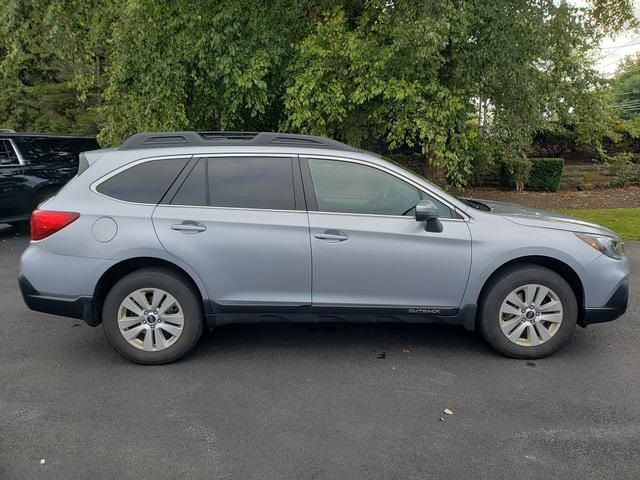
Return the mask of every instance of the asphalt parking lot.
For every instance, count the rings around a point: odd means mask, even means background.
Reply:
[[[640,478],[640,308],[640,275],[631,277],[632,306],[623,318],[613,323],[578,329],[570,344],[551,358],[530,362],[510,360],[499,356],[474,335],[455,328],[413,325],[342,325],[338,326],[250,325],[224,327],[206,335],[192,354],[174,365],[142,367],[124,360],[107,344],[101,328],[89,328],[79,321],[30,312],[21,301],[16,279],[19,257],[29,238],[0,225],[0,479],[150,478],[213,479],[435,479]],[[626,245],[634,273],[640,271],[640,243]],[[453,410],[452,416],[442,415],[444,407]]]

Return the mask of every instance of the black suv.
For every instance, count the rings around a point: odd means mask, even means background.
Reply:
[[[94,136],[59,135],[30,133],[19,133],[9,130],[0,130],[0,223],[18,223],[26,220],[39,203],[53,195],[71,178],[78,172],[79,153],[100,148]]]

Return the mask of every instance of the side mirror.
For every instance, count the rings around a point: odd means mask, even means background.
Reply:
[[[438,208],[431,200],[423,199],[415,206],[415,219],[419,222],[425,221],[425,231],[436,233],[442,232],[443,228],[441,223],[438,219]]]

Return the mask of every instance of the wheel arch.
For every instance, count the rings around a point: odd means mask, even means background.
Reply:
[[[168,260],[156,257],[134,257],[119,262],[113,265],[103,273],[98,281],[94,290],[92,305],[92,316],[93,326],[99,325],[102,321],[102,308],[107,294],[116,282],[125,276],[135,271],[145,268],[156,267],[171,270],[181,277],[191,285],[195,294],[196,294],[202,303],[204,312],[209,313],[208,297],[200,280],[196,278],[184,268]]]
[[[486,279],[477,297],[476,302],[479,308],[484,299],[493,280],[503,271],[516,265],[536,265],[548,268],[561,276],[567,282],[574,292],[578,306],[578,324],[583,324],[585,305],[584,301],[585,297],[584,285],[578,273],[568,264],[556,258],[542,255],[529,255],[512,259],[504,263],[495,269]],[[475,328],[477,328],[478,316],[476,316]]]

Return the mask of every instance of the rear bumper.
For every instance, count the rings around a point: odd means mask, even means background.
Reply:
[[[24,275],[20,274],[18,278],[20,290],[25,303],[31,310],[61,316],[80,319],[84,320],[88,325],[94,326],[92,311],[92,297],[83,296],[74,298],[48,296],[42,295],[34,288]]]
[[[626,276],[619,284],[605,306],[594,308],[586,308],[582,319],[580,325],[584,326],[592,324],[612,321],[623,315],[626,311],[629,300],[629,286],[628,279]]]

